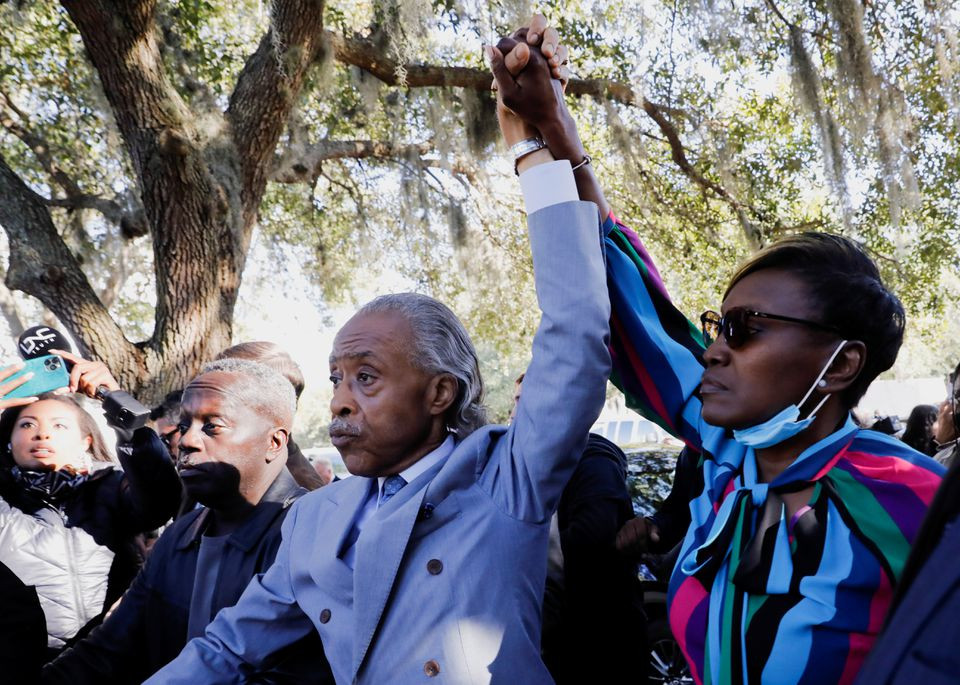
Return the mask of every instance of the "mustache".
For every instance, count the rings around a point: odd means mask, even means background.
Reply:
[[[198,464],[191,463],[190,460],[191,452],[186,452],[181,450],[176,458],[175,465],[178,469],[188,467],[196,467]]]
[[[331,435],[341,435],[360,436],[360,428],[340,418],[335,418],[331,423],[327,432]]]

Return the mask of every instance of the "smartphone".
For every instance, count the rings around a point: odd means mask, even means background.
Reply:
[[[25,365],[22,370],[5,380],[4,383],[12,381],[32,371],[34,375],[30,380],[2,397],[6,399],[36,396],[69,385],[69,374],[61,357],[54,355],[47,355],[25,361]]]

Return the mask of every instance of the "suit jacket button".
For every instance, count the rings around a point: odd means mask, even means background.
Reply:
[[[331,611],[328,609],[323,609],[320,614],[319,618],[320,622],[324,624],[328,623],[331,617]]]
[[[432,559],[427,562],[426,568],[431,575],[438,575],[442,572],[443,568],[443,563],[438,559]]]
[[[434,677],[438,675],[440,671],[440,668],[438,662],[434,660],[428,660],[424,665],[424,673],[429,677]]]

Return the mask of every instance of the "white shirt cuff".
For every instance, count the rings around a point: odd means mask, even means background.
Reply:
[[[536,165],[522,172],[519,177],[527,213],[531,214],[539,210],[552,205],[572,201],[579,201],[579,196],[569,160],[557,160],[552,162]]]

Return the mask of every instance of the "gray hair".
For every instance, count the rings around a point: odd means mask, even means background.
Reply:
[[[272,368],[261,363],[237,358],[226,358],[213,361],[204,365],[200,375],[218,372],[233,374],[240,378],[231,388],[239,397],[240,403],[283,423],[284,427],[290,429],[296,409],[296,397],[293,386],[288,379]]]
[[[461,439],[487,423],[486,409],[483,404],[484,386],[480,373],[476,351],[465,328],[450,308],[433,298],[418,293],[398,293],[378,297],[362,307],[358,314],[393,312],[401,314],[411,326],[413,337],[410,353],[412,364],[430,374],[450,374],[456,379],[458,387],[457,397],[446,414],[447,428]]]

